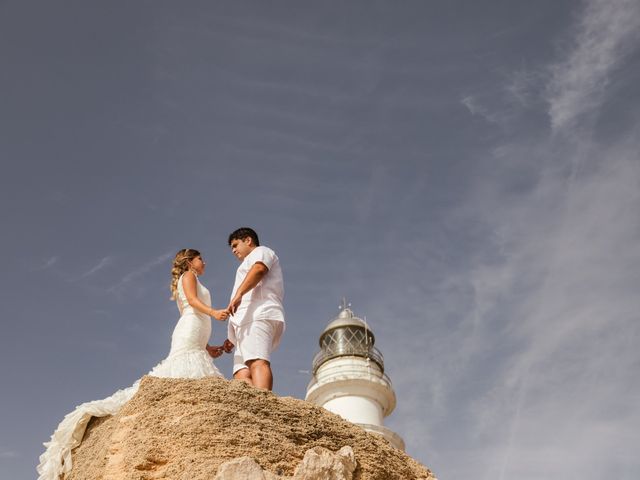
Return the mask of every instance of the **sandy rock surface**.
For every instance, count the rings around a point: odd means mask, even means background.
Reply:
[[[208,480],[215,478],[221,465],[241,457],[250,457],[264,472],[265,479],[293,477],[308,450],[321,447],[335,453],[345,446],[351,446],[356,466],[352,476],[353,480],[411,480],[434,478],[430,471],[410,457],[394,448],[384,440],[311,403],[288,397],[279,397],[269,392],[250,387],[242,382],[211,377],[195,380],[144,377],[137,395],[114,416],[91,420],[82,443],[73,453],[73,470],[64,480],[149,480],[153,479]],[[315,449],[315,458],[305,461],[324,469],[322,449]],[[348,454],[344,454],[344,464],[348,466]]]

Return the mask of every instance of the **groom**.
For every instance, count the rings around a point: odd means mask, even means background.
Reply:
[[[239,228],[229,235],[228,243],[233,253],[241,263],[237,270],[231,300],[227,308],[232,315],[228,325],[228,341],[225,341],[225,350],[229,351],[233,346],[228,343],[235,344],[233,375],[235,379],[241,379],[256,387],[271,390],[273,386],[273,378],[270,362],[270,355],[278,347],[285,325],[283,305],[284,290],[282,273],[277,255],[270,248],[260,245],[257,233],[252,228]]]

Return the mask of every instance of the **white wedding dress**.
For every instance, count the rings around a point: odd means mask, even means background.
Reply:
[[[178,292],[176,301],[181,314],[172,334],[171,347],[168,357],[151,370],[148,375],[159,377],[182,378],[199,378],[207,376],[222,376],[205,349],[211,333],[211,321],[210,317],[197,311],[187,302],[182,283],[182,275],[178,281]],[[37,468],[39,475],[38,480],[59,480],[60,475],[69,472],[72,467],[71,451],[81,443],[87,424],[92,417],[100,417],[115,414],[138,391],[139,379],[130,387],[118,391],[108,398],[81,404],[64,418],[52,436],[50,441],[44,444],[46,450],[40,457],[40,463]],[[211,296],[207,288],[197,281],[197,296],[204,304],[211,305]]]

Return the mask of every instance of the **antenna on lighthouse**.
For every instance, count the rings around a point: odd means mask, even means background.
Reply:
[[[346,297],[342,296],[342,301],[338,308],[339,308],[340,311],[343,311],[351,307],[351,303],[349,302],[347,302]]]

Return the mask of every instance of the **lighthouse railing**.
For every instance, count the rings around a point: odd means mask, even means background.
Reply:
[[[325,362],[334,358],[349,356],[353,356],[367,358],[378,365],[382,373],[384,373],[384,358],[382,353],[375,347],[370,347],[365,350],[363,348],[356,346],[348,346],[343,345],[341,348],[334,350],[322,350],[316,354],[313,360],[313,369],[314,373]]]
[[[315,371],[308,385],[308,389],[314,385],[318,385],[326,383],[330,383],[342,379],[363,379],[363,368],[351,368],[341,365],[339,366],[330,366],[323,370],[321,376],[318,376]],[[376,368],[371,368],[366,371],[369,378],[375,378],[387,385],[388,388],[392,388],[392,382],[388,375]]]

